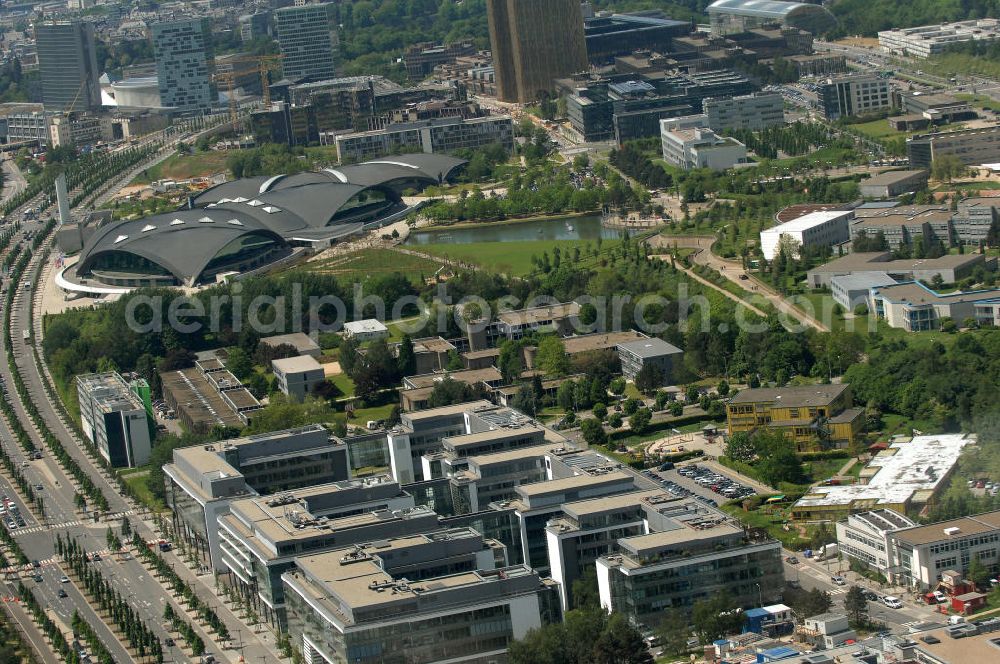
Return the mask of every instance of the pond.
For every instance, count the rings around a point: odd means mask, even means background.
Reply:
[[[615,239],[620,237],[620,231],[601,227],[601,215],[585,216],[514,223],[498,222],[494,224],[476,227],[447,229],[438,231],[419,231],[411,233],[405,243],[409,245],[444,244],[459,244],[491,242],[546,240],[595,240],[599,237],[606,239]]]

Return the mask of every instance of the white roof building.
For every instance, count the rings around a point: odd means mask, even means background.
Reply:
[[[382,323],[375,319],[367,319],[363,320],[344,323],[343,330],[345,336],[361,340],[370,339],[388,336],[388,328]]]
[[[964,447],[976,442],[975,434],[917,435],[907,442],[896,442],[876,456],[861,473],[859,480],[866,483],[842,486],[815,486],[793,506],[795,516],[808,517],[828,513],[864,511],[885,508],[904,513],[909,506],[927,503],[953,470]]]
[[[778,255],[782,237],[786,236],[799,247],[822,245],[830,246],[848,241],[850,237],[850,221],[855,216],[852,210],[827,210],[813,212],[793,220],[760,232],[761,249],[765,259],[772,260]]]

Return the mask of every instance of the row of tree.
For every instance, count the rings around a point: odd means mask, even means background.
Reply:
[[[99,567],[90,564],[91,557],[75,538],[69,537],[65,542],[58,533],[56,539],[56,551],[63,559],[101,610],[109,614],[112,623],[120,629],[129,643],[137,652],[140,658],[150,655],[159,663],[163,661],[163,652],[160,640],[141,618],[136,611],[109,580],[105,579]]]
[[[156,552],[146,544],[138,533],[133,533],[132,543],[142,558],[152,565],[156,573],[164,579],[173,592],[179,594],[188,605],[191,611],[195,612],[206,625],[215,631],[219,639],[225,641],[229,639],[230,635],[227,627],[213,608],[200,598],[191,586]]]
[[[30,589],[22,582],[18,582],[18,598],[46,637],[48,638],[55,653],[68,664],[80,664],[82,660],[80,652],[73,648],[64,636],[60,627],[49,615]],[[92,650],[100,664],[115,664],[115,660],[99,640],[95,639],[96,643],[90,644]],[[79,622],[72,627],[82,626]]]
[[[21,374],[21,369],[16,363],[12,338],[11,313],[16,288],[8,288],[5,299],[3,317],[5,334],[4,341],[10,372],[23,409],[39,432],[45,445],[53,454],[57,460],[75,481],[82,491],[98,509],[105,511],[109,508],[107,498],[91,477],[67,451],[57,436],[52,432],[33,400]],[[0,408],[6,412],[12,431],[25,450],[31,452],[35,451],[34,443],[14,409],[5,399],[0,404]],[[32,256],[32,251],[24,251],[11,273],[12,283],[19,284]],[[50,222],[38,232],[32,242],[33,249],[37,249],[54,228],[54,222]]]

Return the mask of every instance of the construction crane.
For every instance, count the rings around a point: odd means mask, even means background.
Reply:
[[[228,58],[224,61],[232,67],[226,71],[215,73],[213,78],[216,82],[225,84],[228,92],[231,121],[235,130],[238,120],[238,109],[234,92],[236,85],[236,81],[250,75],[259,75],[261,80],[262,92],[264,108],[269,108],[271,101],[269,86],[269,75],[271,71],[279,70],[283,56],[279,54],[274,55],[250,56]]]

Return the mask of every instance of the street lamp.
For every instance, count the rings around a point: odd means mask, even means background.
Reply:
[[[755,582],[754,585],[758,589],[759,608],[763,608],[762,593],[760,584]]]

